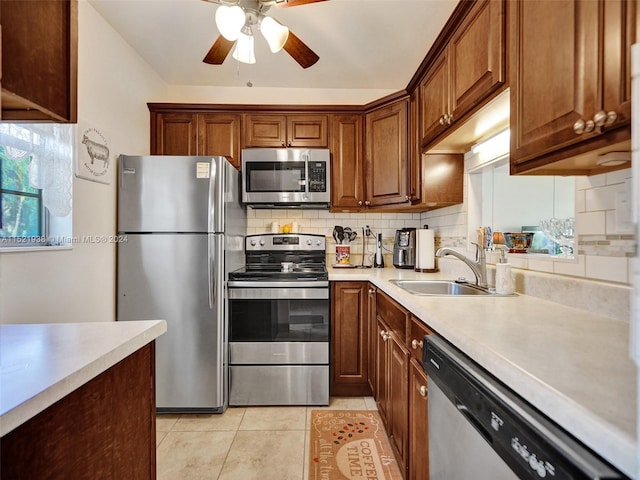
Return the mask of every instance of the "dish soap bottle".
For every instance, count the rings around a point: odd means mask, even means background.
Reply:
[[[503,295],[512,295],[515,291],[515,280],[512,271],[512,265],[507,262],[506,253],[506,249],[501,249],[501,257],[498,264],[496,264],[496,279],[495,283],[496,287],[496,293]]]
[[[376,268],[382,268],[384,267],[384,263],[382,251],[382,233],[377,233],[376,247],[374,265],[372,265]]]

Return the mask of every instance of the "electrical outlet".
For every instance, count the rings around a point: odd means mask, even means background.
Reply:
[[[371,236],[372,233],[371,232],[369,225],[366,225],[365,230],[365,236]]]

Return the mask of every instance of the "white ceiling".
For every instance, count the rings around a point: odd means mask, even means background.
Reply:
[[[382,89],[399,90],[405,88],[459,0],[334,0],[288,8],[271,7],[269,14],[287,26],[321,58],[314,66],[304,70],[284,51],[275,54],[271,53],[263,37],[256,31],[256,65],[240,64],[229,55],[222,66],[204,64],[202,60],[218,35],[214,20],[216,4],[198,0],[89,0],[94,7],[157,72],[169,85],[240,86],[250,80],[255,87],[338,89]]]

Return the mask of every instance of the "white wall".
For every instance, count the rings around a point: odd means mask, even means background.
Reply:
[[[114,321],[115,314],[115,244],[76,243],[72,250],[12,253],[0,253],[0,323],[78,322],[83,321]],[[120,153],[145,154],[149,152],[149,114],[146,104],[147,98],[164,97],[167,86],[159,77],[103,19],[86,0],[79,0],[79,40],[78,115],[80,124],[87,122],[107,133],[111,141],[112,164]],[[111,235],[116,231],[116,199],[115,168],[112,168],[110,186],[74,178],[73,221],[73,237]]]

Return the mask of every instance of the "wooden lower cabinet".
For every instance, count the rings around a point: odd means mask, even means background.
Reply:
[[[376,316],[376,288],[372,284],[368,284],[368,323],[367,327],[368,337],[369,360],[368,365],[368,382],[373,396],[376,397],[376,363],[378,330]]]
[[[109,479],[152,480],[156,478],[155,417],[155,342],[140,349],[66,396],[0,439],[0,469],[3,478],[15,480]]]
[[[388,412],[388,429],[389,439],[399,464],[401,472],[405,474],[408,466],[408,436],[409,432],[408,411],[408,384],[409,352],[402,340],[392,334],[388,341],[389,345],[388,384],[389,392],[388,397],[389,401]]]
[[[409,394],[408,398],[409,414],[409,443],[408,447],[409,453],[408,480],[425,480],[429,479],[429,450],[428,417],[427,377],[421,364],[413,358],[409,365]]]
[[[332,306],[331,327],[331,395],[338,396],[371,396],[371,391],[369,383],[369,352],[368,343],[369,339],[368,324],[368,282],[333,282],[331,289]]]

